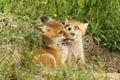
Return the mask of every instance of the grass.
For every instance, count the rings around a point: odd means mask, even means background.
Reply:
[[[1,0],[0,3],[0,12],[5,13],[12,13],[19,16],[23,16],[26,17],[26,16],[30,18],[30,20],[34,20],[33,21],[37,19],[42,15],[44,15],[49,16],[58,20],[59,20],[64,23],[65,18],[68,18],[78,20],[84,22],[88,22],[90,23],[88,31],[87,31],[90,36],[98,43],[101,43],[106,47],[112,51],[120,50],[120,29],[120,22],[119,24],[120,18],[120,14],[119,16],[120,8],[120,2],[119,0],[113,1],[107,0],[103,1],[93,0],[79,0],[75,1],[67,0],[69,1],[52,0],[43,0],[45,1],[37,0],[36,1],[30,0],[24,0],[16,1],[18,0],[13,1],[7,0]]]
[[[112,51],[115,51],[116,49],[120,50],[120,36],[119,38],[120,34],[120,22],[119,24],[120,19],[120,15],[118,13],[120,10],[120,1],[118,0],[116,2],[108,0],[103,1],[93,0],[95,1],[90,0],[86,0],[84,9],[86,9],[83,13],[83,15],[87,15],[85,17],[89,20],[91,24],[90,25],[90,30],[89,34],[93,37],[93,39],[99,43],[101,43],[105,46]]]
[[[112,51],[120,50],[120,14],[119,16],[120,10],[120,1],[116,0],[116,2],[109,0],[102,1],[98,0],[77,0],[73,1],[69,0],[65,1],[59,0],[34,0],[17,0],[13,1],[9,0],[0,0],[0,80],[33,80],[38,78],[42,78],[42,77],[48,80],[96,80],[90,72],[90,69],[85,67],[86,68],[72,67],[67,67],[48,69],[47,70],[40,66],[35,66],[32,64],[33,52],[38,46],[40,46],[42,38],[41,37],[39,33],[40,32],[35,31],[33,27],[34,24],[41,24],[40,20],[40,16],[44,15],[49,16],[64,23],[65,18],[68,18],[84,22],[88,22],[90,23],[89,27],[87,31],[87,35],[93,39],[96,43],[104,45],[106,47]]]

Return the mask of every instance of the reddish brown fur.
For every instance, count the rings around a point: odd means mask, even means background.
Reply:
[[[64,27],[63,24],[59,23],[61,22],[55,21],[48,21],[45,23],[45,27],[46,25],[47,27],[50,31],[51,32],[46,32],[42,35],[45,36],[47,36],[49,38],[53,38],[65,35],[66,32],[67,34],[67,31],[62,27]],[[59,32],[62,31],[62,33],[60,35]]]
[[[58,53],[58,50],[56,49],[54,49],[50,47],[47,47],[43,48],[39,48],[36,50],[35,50],[34,54],[36,58],[34,59],[34,63],[39,64],[42,60],[42,64],[46,67],[51,67],[55,66],[54,59],[49,56],[48,54],[50,54],[54,56],[57,62],[57,64],[61,64],[59,58],[59,56],[55,53]]]
[[[39,49],[35,50],[34,54],[35,56],[34,57],[34,61],[35,63],[39,63],[42,62],[42,64],[46,67],[51,67],[55,66],[55,61],[53,60],[56,60],[56,64],[58,65],[62,65],[61,60],[59,54],[59,49],[58,48],[54,48],[50,46],[48,46],[53,44],[55,43],[48,43],[48,44],[41,48],[37,48]],[[66,32],[65,33],[66,29],[65,31],[64,27],[60,22],[56,21],[46,21],[48,22],[44,23],[44,27],[45,26],[51,31],[47,31],[42,34],[45,38],[46,36],[48,41],[49,42],[49,39],[56,38],[62,36],[64,36]],[[53,57],[52,59],[50,55],[54,56]],[[41,53],[43,54],[40,54]]]
[[[63,29],[63,24],[59,23],[61,22],[55,21],[47,21],[45,24],[46,26],[53,27],[56,31],[59,27],[59,29]]]

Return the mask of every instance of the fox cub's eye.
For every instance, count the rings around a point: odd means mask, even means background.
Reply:
[[[66,29],[70,31],[73,29],[69,26],[66,26]]]
[[[63,32],[64,31],[60,31],[59,34],[62,34]]]
[[[80,28],[77,26],[75,26],[75,30],[78,30]]]
[[[46,31],[50,32],[52,30],[49,29]]]

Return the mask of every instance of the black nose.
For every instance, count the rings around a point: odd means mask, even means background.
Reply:
[[[74,34],[76,33],[71,33],[72,36],[76,35]]]

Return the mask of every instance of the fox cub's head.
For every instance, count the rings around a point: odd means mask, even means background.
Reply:
[[[41,19],[42,23],[43,23],[40,27],[36,26],[34,27],[37,29],[39,29],[43,36],[48,38],[54,41],[58,41],[61,40],[62,41],[65,37],[66,31],[68,30],[65,29],[63,24],[57,21],[51,19],[45,16],[42,16]]]
[[[67,20],[66,18],[65,25],[64,26],[67,31],[68,29],[69,35],[68,33],[66,40],[65,38],[65,42],[70,43],[73,41],[75,41],[73,40],[81,37],[86,33],[86,28],[87,30],[88,23],[82,23],[77,21]]]

